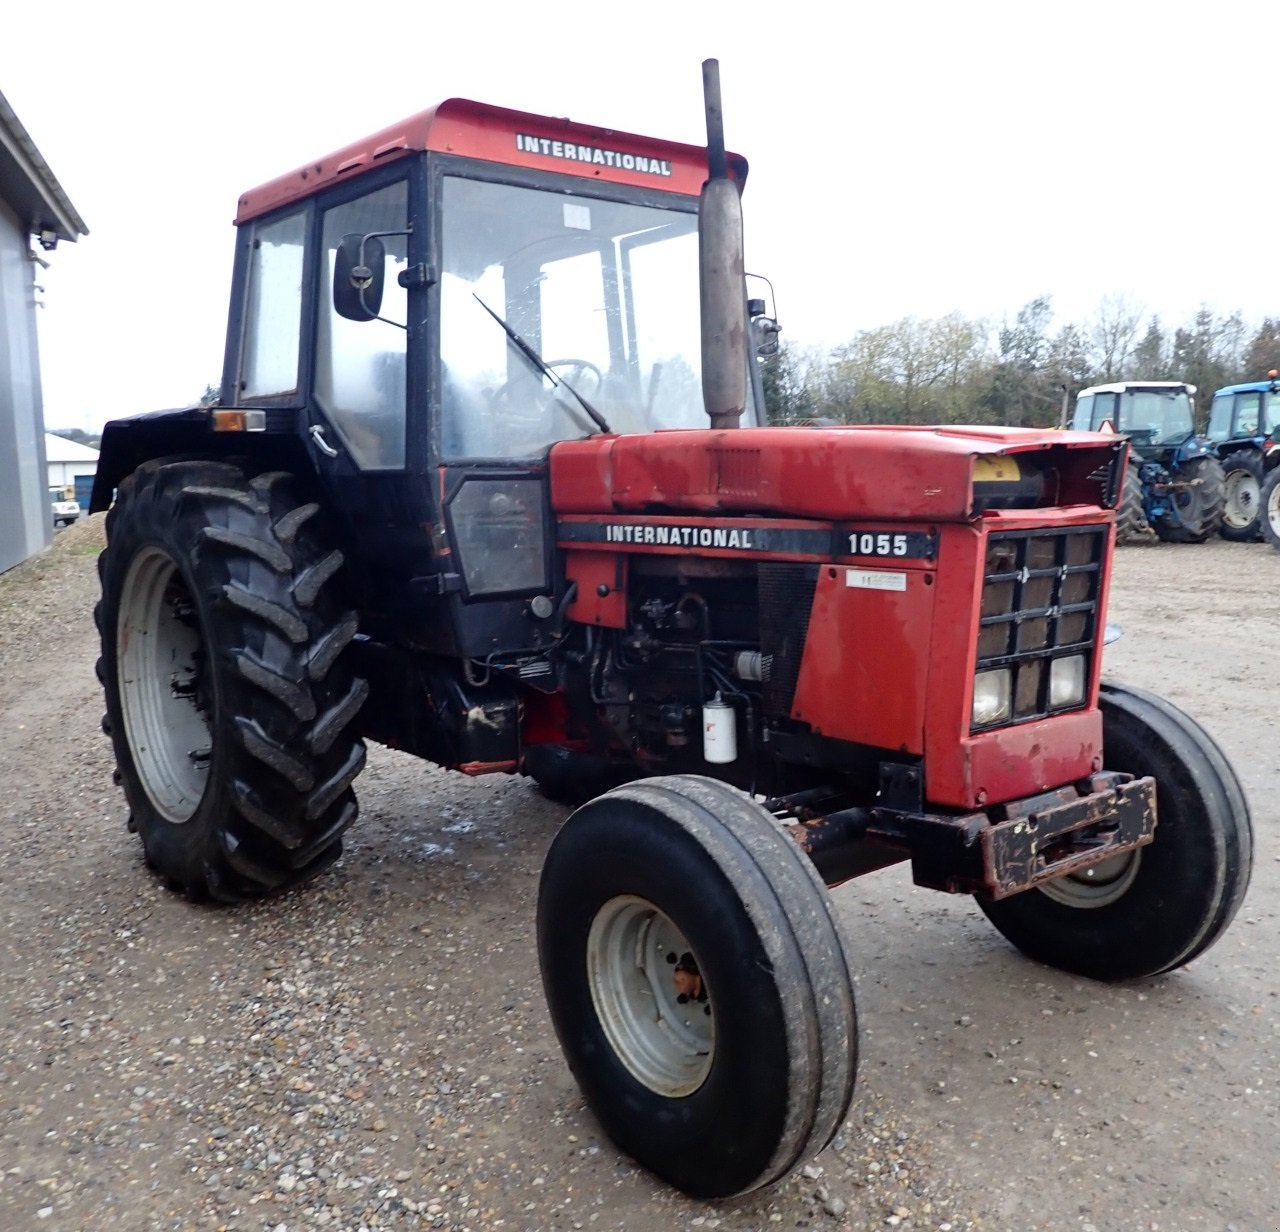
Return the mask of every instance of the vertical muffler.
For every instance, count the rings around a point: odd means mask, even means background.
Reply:
[[[748,338],[745,292],[742,209],[739,187],[729,175],[723,127],[718,61],[710,58],[702,63],[708,151],[708,178],[701,191],[699,207],[699,239],[703,403],[712,428],[737,428],[746,405]]]

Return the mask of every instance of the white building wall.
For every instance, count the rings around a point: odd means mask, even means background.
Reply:
[[[27,230],[4,202],[0,200],[0,572],[9,569],[49,544],[53,533],[47,486],[35,316],[34,265],[30,260]]]
[[[96,464],[90,460],[86,462],[49,462],[47,467],[48,479],[48,486],[52,488],[73,485],[77,477],[92,476],[96,474]]]

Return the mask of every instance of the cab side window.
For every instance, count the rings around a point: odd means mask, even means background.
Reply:
[[[252,236],[240,378],[240,395],[247,399],[271,397],[292,393],[298,390],[300,328],[306,229],[305,212],[298,211],[279,219],[255,225]]]
[[[407,265],[407,235],[387,233],[407,230],[408,185],[402,181],[324,211],[323,219],[314,389],[318,403],[362,470],[402,469],[405,463],[407,293],[397,279]],[[385,249],[384,290],[378,320],[354,321],[340,316],[333,305],[333,282],[337,249],[344,234],[378,234]]]
[[[1090,425],[1092,429],[1098,430],[1104,422],[1109,422],[1112,428],[1120,431],[1121,427],[1116,420],[1116,401],[1117,395],[1113,393],[1103,393],[1095,396]]]
[[[1237,395],[1236,408],[1236,435],[1243,436],[1254,436],[1259,429],[1260,415],[1261,393],[1256,392]]]

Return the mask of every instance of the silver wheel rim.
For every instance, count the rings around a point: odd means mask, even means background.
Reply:
[[[209,724],[196,692],[203,656],[203,646],[190,592],[171,557],[155,547],[141,550],[131,563],[122,590],[116,635],[118,685],[126,735],[136,771],[152,804],[165,819],[176,824],[189,820],[200,803],[209,776],[208,764],[212,742]]]
[[[604,903],[593,920],[587,942],[588,981],[596,1013],[614,1053],[638,1081],[659,1095],[677,1099],[691,1094],[703,1084],[712,1066],[715,1040],[714,1006],[685,936],[665,914],[648,901],[634,896],[619,896]]]
[[[1089,909],[1107,906],[1121,899],[1134,882],[1141,862],[1141,849],[1112,857],[1078,873],[1057,878],[1038,887],[1041,893],[1067,907]]]
[[[1280,536],[1280,483],[1272,486],[1267,502],[1266,515],[1272,529],[1276,534]]]
[[[1229,473],[1226,483],[1226,494],[1223,517],[1226,524],[1236,529],[1242,529],[1250,524],[1256,518],[1259,504],[1260,490],[1257,478],[1247,471],[1236,470]]]

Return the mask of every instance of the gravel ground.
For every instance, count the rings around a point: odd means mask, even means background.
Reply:
[[[128,833],[100,717],[92,620],[101,517],[60,532],[51,551],[0,577],[0,910],[4,940],[0,958],[0,1229],[629,1229],[1041,1229],[1272,1232],[1280,1226],[1280,1183],[1272,1177],[1277,1060],[1275,803],[1280,787],[1270,706],[1280,674],[1271,610],[1280,557],[1259,544],[1122,550],[1112,610],[1127,634],[1107,655],[1116,675],[1169,693],[1215,730],[1247,780],[1260,830],[1259,872],[1239,923],[1211,954],[1169,980],[1105,989],[1031,965],[1012,952],[968,902],[913,889],[899,868],[836,891],[858,964],[863,1064],[852,1117],[812,1168],[764,1194],[720,1205],[686,1201],[632,1166],[596,1130],[561,1059],[542,1003],[531,924],[541,856],[565,813],[518,778],[466,780],[376,747],[359,785],[363,814],[337,867],[310,887],[269,903],[225,910],[197,907],[166,892],[144,867],[136,838]]]

